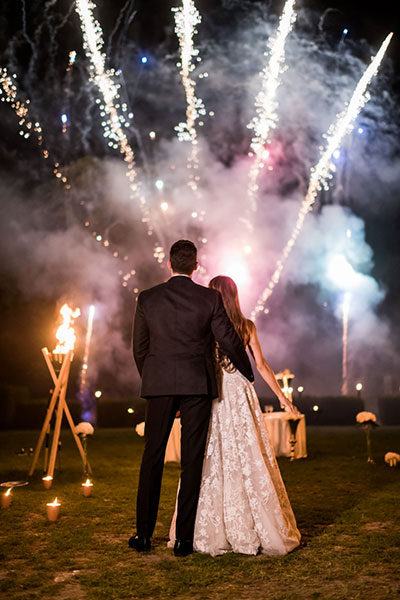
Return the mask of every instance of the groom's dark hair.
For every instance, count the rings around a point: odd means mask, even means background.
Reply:
[[[179,240],[171,246],[169,258],[170,259],[171,267],[174,273],[179,273],[191,275],[196,268],[197,262],[197,249],[193,242],[186,240]]]

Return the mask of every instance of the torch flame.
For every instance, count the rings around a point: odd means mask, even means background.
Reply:
[[[56,337],[59,343],[53,351],[54,354],[67,354],[69,350],[73,350],[76,339],[74,330],[72,326],[74,319],[80,315],[80,309],[76,308],[74,311],[68,304],[64,304],[60,309],[60,313],[63,319],[63,323],[57,328]]]
[[[5,496],[9,496],[11,492],[12,488],[9,488],[5,494]]]

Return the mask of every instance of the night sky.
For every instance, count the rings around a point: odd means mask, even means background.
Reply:
[[[208,83],[198,79],[198,88],[208,110],[215,107],[215,119],[206,119],[202,136],[205,205],[209,220],[195,226],[176,210],[176,219],[166,225],[157,217],[158,232],[150,240],[141,226],[138,210],[129,205],[122,159],[104,140],[94,85],[89,80],[88,63],[84,54],[79,19],[71,1],[3,0],[0,9],[0,66],[15,74],[21,100],[30,99],[32,118],[40,121],[50,158],[44,161],[33,137],[27,140],[19,134],[18,120],[8,103],[0,103],[1,268],[0,273],[2,346],[0,384],[28,386],[33,397],[46,394],[48,375],[39,350],[44,344],[53,347],[55,321],[60,302],[66,299],[83,307],[92,301],[100,306],[93,342],[92,384],[117,395],[137,393],[137,376],[129,355],[130,325],[137,290],[164,280],[166,269],[152,259],[155,237],[165,247],[182,235],[198,239],[208,235],[216,256],[231,237],[232,247],[239,243],[237,227],[230,219],[244,199],[227,195],[216,209],[211,190],[235,180],[238,190],[245,180],[250,137],[246,126],[252,113],[251,95],[264,62],[261,47],[264,22],[267,33],[275,30],[283,1],[198,0],[195,4],[203,17],[195,40],[208,71]],[[283,120],[272,141],[274,174],[270,183],[263,178],[263,200],[257,237],[257,256],[249,267],[250,275],[242,303],[247,314],[271,274],[290,227],[298,203],[323,132],[343,104],[365,65],[390,31],[396,32],[377,81],[371,86],[371,101],[365,108],[357,125],[366,135],[343,143],[345,162],[339,164],[331,191],[319,194],[315,215],[271,301],[271,316],[260,317],[258,324],[266,356],[276,370],[289,366],[295,371],[297,385],[303,384],[311,394],[340,393],[341,327],[337,295],[319,272],[330,222],[333,239],[352,222],[359,233],[359,246],[348,253],[352,266],[369,279],[371,292],[368,299],[352,306],[354,341],[350,355],[351,387],[361,376],[371,396],[398,391],[400,382],[400,235],[399,102],[400,46],[396,2],[327,2],[314,0],[299,2],[298,16],[289,50],[288,93],[281,98]],[[185,165],[184,153],[176,146],[174,127],[185,118],[185,100],[176,63],[178,48],[171,8],[178,3],[156,0],[97,2],[96,17],[103,28],[108,67],[120,71],[121,96],[134,116],[127,134],[136,155],[137,168],[147,183]],[[76,391],[85,321],[77,322],[78,344],[72,391]],[[52,164],[58,162],[72,184],[68,193],[53,176]],[[164,192],[179,205],[180,181],[171,177],[171,189]],[[106,238],[118,258],[95,242],[93,232]],[[76,63],[67,71],[69,51],[77,51]],[[63,135],[60,114],[68,114],[68,129]],[[304,62],[296,65],[296,42]],[[124,273],[136,272],[122,287]],[[154,144],[148,137],[151,130],[158,132]],[[149,194],[152,206],[159,196]],[[207,253],[208,271],[213,258]]]

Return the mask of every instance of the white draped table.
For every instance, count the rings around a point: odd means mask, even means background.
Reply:
[[[288,421],[288,413],[282,412],[275,412],[271,413],[264,413],[263,418],[272,444],[275,452],[276,456],[290,457],[290,446],[289,442],[290,432],[290,427]],[[166,449],[165,462],[180,462],[180,419],[176,418],[174,422]],[[295,459],[307,457],[306,442],[306,433],[305,416],[301,415],[296,435]]]
[[[290,445],[289,441],[290,437],[289,413],[281,412],[264,413],[263,418],[276,456],[283,457],[290,457]],[[307,457],[306,438],[306,430],[305,415],[301,415],[299,424],[297,428],[295,451],[294,455],[296,459]]]

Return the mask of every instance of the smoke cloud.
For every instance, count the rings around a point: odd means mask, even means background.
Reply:
[[[259,5],[224,1],[223,6],[207,14],[198,29],[201,61],[196,68],[197,93],[204,101],[208,113],[199,125],[199,195],[195,195],[188,186],[188,145],[178,142],[173,129],[185,116],[185,99],[176,63],[178,58],[172,36],[163,47],[155,47],[146,68],[139,65],[138,50],[128,36],[129,27],[113,28],[109,64],[120,71],[121,95],[134,115],[129,135],[138,157],[137,171],[150,211],[155,234],[148,236],[137,202],[130,198],[124,162],[107,149],[96,102],[97,91],[88,81],[87,66],[79,40],[79,23],[73,14],[49,18],[53,5],[42,14],[47,27],[59,27],[51,38],[51,72],[44,72],[40,60],[39,14],[30,16],[36,27],[25,42],[26,58],[18,60],[17,44],[22,44],[23,34],[16,34],[2,52],[2,63],[16,73],[22,92],[32,96],[31,112],[42,122],[51,155],[63,164],[72,188],[67,193],[38,159],[34,143],[17,140],[18,122],[7,104],[0,108],[11,136],[1,151],[12,170],[3,176],[0,240],[4,271],[25,299],[45,297],[85,307],[93,303],[97,306],[88,376],[94,384],[108,371],[108,387],[137,391],[138,382],[130,353],[130,325],[137,290],[168,278],[166,267],[157,263],[152,254],[158,244],[167,249],[173,241],[185,236],[198,244],[200,262],[206,272],[195,277],[203,283],[216,274],[237,274],[243,312],[249,314],[267,283],[295,222],[297,212],[306,191],[311,167],[317,162],[324,134],[348,101],[373,52],[364,42],[330,43],[318,29],[319,15],[303,10],[287,43],[287,64],[278,93],[280,123],[271,136],[268,159],[259,181],[260,194],[252,232],[246,227],[248,174],[252,159],[248,155],[251,132],[246,128],[254,114],[254,99],[260,88],[259,73],[265,64],[268,37],[276,32],[277,18]],[[308,215],[302,232],[268,306],[269,312],[256,321],[266,358],[277,371],[289,367],[296,375],[295,383],[311,394],[338,394],[341,386],[342,310],[344,292],[351,292],[349,319],[349,390],[361,379],[368,395],[381,394],[383,376],[395,372],[397,350],[391,337],[394,325],[379,310],[387,291],[374,276],[374,252],[366,239],[365,222],[379,213],[391,216],[399,183],[398,152],[398,110],[390,90],[391,67],[387,60],[370,89],[371,97],[336,159],[336,169],[330,192],[322,192],[313,213]],[[66,33],[73,30],[78,52],[77,64],[66,75]],[[348,286],[343,284],[343,273],[332,275],[332,265],[339,255],[354,273]],[[67,134],[62,135],[59,115],[64,112],[70,115]],[[127,3],[121,21],[133,22],[133,3]],[[258,382],[259,395],[270,395],[264,384]],[[155,180],[163,181],[162,189],[155,187]]]

